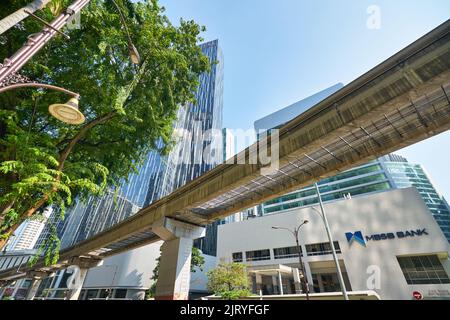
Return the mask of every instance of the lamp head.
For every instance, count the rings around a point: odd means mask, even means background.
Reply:
[[[308,220],[303,220],[305,221],[302,223],[306,224],[310,222]]]
[[[132,62],[132,63],[137,65],[138,64],[142,61],[141,60],[139,53],[136,48],[132,43],[129,43],[128,45],[129,55]]]
[[[78,98],[73,97],[69,101],[64,104],[53,104],[49,106],[49,110],[50,114],[59,120],[66,123],[76,125],[84,123],[86,117],[79,111],[78,106],[78,102],[79,104]]]

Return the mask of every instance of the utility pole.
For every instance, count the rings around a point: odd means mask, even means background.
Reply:
[[[309,286],[304,266],[302,260],[302,252],[301,247],[299,243],[299,232],[300,228],[309,222],[308,220],[304,220],[298,227],[292,230],[288,228],[284,227],[276,226],[272,226],[272,229],[281,230],[287,230],[293,235],[295,239],[298,252],[299,262],[299,269],[302,273],[300,281],[302,287],[302,291],[306,294],[306,300],[309,300]],[[280,279],[280,284],[281,282],[281,277]]]
[[[52,0],[34,0],[33,2],[19,9],[1,20],[0,21],[0,35],[26,18],[32,13],[45,7]]]
[[[321,215],[324,223],[329,242],[331,248],[334,261],[336,266],[337,272],[337,274],[342,292],[345,300],[349,300],[344,281],[342,273],[337,256],[334,244],[329,225],[323,204],[319,188],[317,183],[315,183],[315,186],[319,201],[321,211]]]
[[[10,82],[14,83],[14,74],[20,70],[24,64],[26,64],[37,52],[65,26],[69,20],[81,11],[91,0],[76,0],[73,4],[68,7],[64,12],[55,19],[39,33],[29,38],[25,45],[15,53],[12,57],[5,59],[4,63],[0,67],[0,87],[10,84]]]

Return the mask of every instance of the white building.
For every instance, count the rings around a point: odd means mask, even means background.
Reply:
[[[106,258],[100,266],[89,269],[82,287],[79,299],[84,300],[118,299],[133,300],[140,300],[145,299],[145,293],[153,285],[152,275],[160,253],[160,247],[164,241],[158,242]],[[64,269],[42,280],[37,293],[35,299],[65,299],[67,291],[67,280],[73,274]],[[191,273],[190,286],[190,297],[194,299],[200,296],[208,295],[206,273],[217,265],[216,257],[202,254],[204,260],[203,271],[197,270]],[[13,297],[17,299],[25,299],[31,279],[22,279],[15,282],[6,288],[0,289],[0,300],[4,295]],[[9,253],[2,256],[0,253],[0,270],[8,268],[23,260],[23,264],[27,262],[30,257],[34,255],[36,251],[17,251],[16,255]]]
[[[50,207],[48,207],[43,210],[42,215],[37,216],[39,217],[30,218],[23,222],[17,229],[9,240],[6,246],[6,251],[21,250],[29,250],[33,249],[40,235],[43,230],[48,219],[54,210]]]
[[[375,290],[382,299],[413,299],[413,292],[420,292],[425,299],[436,298],[450,298],[450,275],[449,244],[442,232],[415,188],[388,191],[351,199],[326,204],[325,208],[330,225],[333,239],[337,244],[338,256],[348,290],[357,291]],[[280,213],[240,222],[220,226],[218,233],[218,259],[223,262],[240,261],[248,265],[255,294],[261,290],[264,294],[282,293],[279,289],[279,281],[281,277],[283,293],[295,293],[294,268],[298,268],[298,252],[293,235],[285,230],[273,230],[272,226],[294,228],[305,220],[310,222],[301,227],[299,239],[307,278],[315,292],[339,291],[336,269],[332,257],[324,225],[318,213],[310,207],[288,210]]]

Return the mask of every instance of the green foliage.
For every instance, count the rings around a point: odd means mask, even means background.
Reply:
[[[194,273],[198,270],[203,271],[203,269],[205,261],[201,251],[197,248],[196,247],[192,247],[191,263],[190,270],[193,274]],[[155,296],[156,290],[157,280],[158,282],[160,264],[161,256],[160,256],[156,259],[157,263],[154,269],[153,268],[153,273],[151,279],[152,280],[154,281],[152,285],[146,293],[147,298],[150,298]]]
[[[191,272],[195,273],[197,268],[202,272],[203,272],[203,269],[205,261],[204,256],[203,258],[202,253],[197,247],[193,247],[192,249],[191,262],[191,268],[190,266]]]
[[[85,200],[90,196],[101,196],[107,187],[113,189],[141,164],[150,150],[168,151],[172,143],[172,124],[175,119],[178,106],[194,101],[200,74],[209,70],[209,62],[198,46],[200,34],[204,29],[192,21],[181,20],[179,26],[172,25],[156,0],[141,1],[136,3],[128,0],[117,0],[123,11],[133,42],[138,49],[143,62],[138,66],[131,63],[128,53],[127,38],[116,8],[110,1],[93,0],[81,13],[81,29],[65,30],[72,39],[67,40],[60,36],[53,39],[21,70],[23,74],[36,81],[64,87],[80,94],[80,109],[86,117],[86,123],[82,125],[67,125],[50,116],[47,108],[51,103],[68,101],[68,97],[60,92],[36,89],[23,89],[5,92],[0,95],[0,236],[8,237],[7,230],[27,218],[27,210],[52,204],[59,208],[60,216],[64,217],[64,208],[72,204],[73,199]],[[10,56],[23,45],[28,35],[39,32],[43,26],[34,19],[26,19],[21,23],[0,36],[0,60]],[[72,1],[66,0],[57,0],[36,14],[49,21]],[[9,0],[0,2],[1,16],[11,13],[29,1]],[[47,246],[54,249],[59,247],[54,241]]]
[[[215,269],[211,270],[207,273],[208,277],[208,282],[207,286],[209,291],[214,292],[214,294],[220,296],[224,299],[233,300],[250,295],[247,271],[245,265],[240,263],[232,263],[228,264],[219,264]]]
[[[53,224],[49,224],[49,237],[44,240],[39,247],[35,255],[29,260],[28,264],[31,266],[34,265],[43,255],[45,264],[48,265],[54,264],[58,261],[61,242],[59,238],[58,238],[56,226]]]

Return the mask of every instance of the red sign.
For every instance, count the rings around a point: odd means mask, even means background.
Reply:
[[[414,291],[413,294],[414,299],[418,300],[422,300],[423,299],[423,295],[419,292],[418,291]]]

